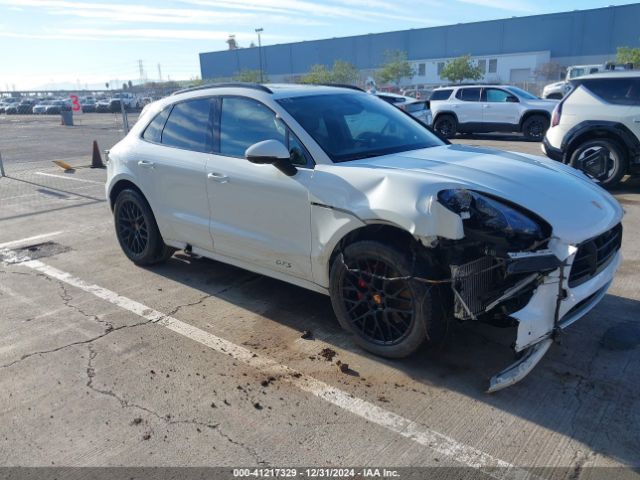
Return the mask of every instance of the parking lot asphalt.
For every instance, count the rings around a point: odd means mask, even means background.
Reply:
[[[470,466],[467,478],[474,478],[479,470],[501,478],[519,477],[523,469],[546,467],[544,478],[596,478],[591,467],[621,467],[610,478],[640,478],[640,350],[630,340],[640,327],[640,207],[640,181],[628,179],[615,194],[626,210],[622,266],[607,296],[591,313],[570,328],[525,381],[494,395],[484,393],[488,378],[515,360],[509,347],[515,331],[468,323],[456,325],[451,340],[441,351],[426,350],[402,362],[382,359],[360,350],[339,327],[327,297],[227,265],[178,253],[165,265],[145,269],[132,265],[119,250],[104,192],[105,170],[80,168],[69,174],[51,163],[61,159],[79,168],[90,164],[92,140],[97,140],[101,149],[109,148],[123,136],[117,115],[88,114],[76,119],[76,127],[60,127],[58,117],[0,117],[0,149],[8,178],[0,178],[0,313],[0,464],[6,466]],[[455,142],[539,154],[539,145],[513,136],[487,135],[459,138]],[[336,362],[349,364],[345,374]]]

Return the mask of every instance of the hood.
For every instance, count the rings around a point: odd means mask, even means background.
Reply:
[[[510,152],[459,145],[450,145],[405,152],[346,163],[345,166],[375,168],[414,173],[430,184],[434,184],[439,190],[449,188],[465,188],[488,193],[516,204],[540,216],[552,226],[554,235],[569,243],[578,243],[609,229],[619,222],[623,213],[619,203],[607,192],[579,171],[549,159]]]
[[[564,81],[559,81],[545,86],[544,89],[544,90],[551,89],[555,89],[560,88],[564,86],[566,82]]]

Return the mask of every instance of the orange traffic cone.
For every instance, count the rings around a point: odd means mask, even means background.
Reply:
[[[106,168],[104,164],[103,163],[102,159],[97,142],[95,139],[93,142],[93,149],[92,162],[90,168]]]

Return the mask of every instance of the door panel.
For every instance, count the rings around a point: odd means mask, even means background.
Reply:
[[[206,165],[211,149],[211,99],[200,99],[175,104],[170,113],[164,112],[158,116],[169,114],[160,133],[153,121],[143,135],[144,147],[139,150],[136,162],[132,167],[136,169],[136,178],[141,179],[143,191],[147,194],[163,236],[167,240],[188,243],[192,245],[211,250],[213,246],[209,229],[210,216],[207,192]]]
[[[514,96],[508,92],[502,89],[492,88],[486,88],[483,92],[483,122],[486,124],[508,124],[517,125],[519,122],[519,103],[513,102],[508,102],[507,99]]]
[[[207,186],[211,215],[211,231],[215,252],[254,263],[258,265],[302,278],[310,278],[310,250],[311,246],[309,186],[313,173],[311,169],[300,169],[294,177],[287,177],[273,166],[253,164],[244,159],[212,155],[207,164],[208,179]]]
[[[221,99],[215,127],[216,147],[220,153],[211,155],[206,167],[207,187],[211,216],[210,228],[213,240],[214,252],[250,262],[263,267],[306,279],[311,279],[310,253],[311,249],[310,205],[308,187],[313,175],[313,170],[307,167],[307,153],[299,142],[269,108],[257,101],[249,98],[228,96]],[[245,150],[253,144],[268,139],[278,140],[287,145],[291,153],[291,160],[299,166],[298,173],[289,178],[272,165],[256,165],[243,158]]]
[[[452,104],[455,106],[454,110],[457,115],[459,123],[480,123],[483,119],[483,115],[482,106],[480,102],[480,88],[461,88],[456,94],[456,99],[457,101]]]

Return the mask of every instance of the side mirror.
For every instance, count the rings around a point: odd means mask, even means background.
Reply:
[[[506,99],[507,102],[510,103],[519,103],[519,99],[517,97],[513,96],[508,96]]]
[[[283,173],[288,176],[294,176],[297,172],[297,168],[290,162],[290,153],[283,143],[277,140],[272,139],[259,142],[249,147],[245,152],[245,156],[249,162],[256,164],[271,164],[277,168]]]

